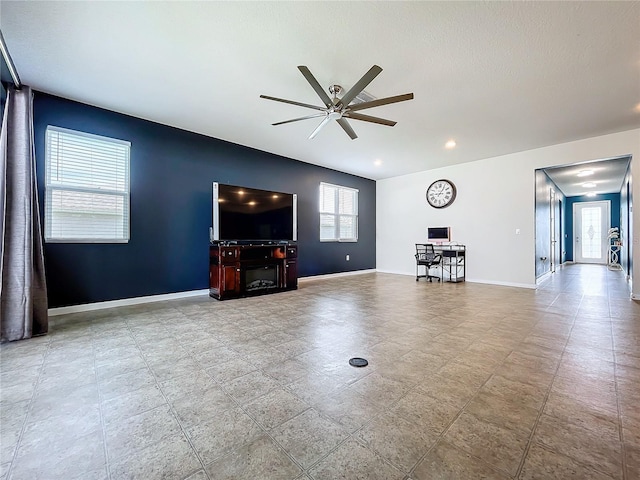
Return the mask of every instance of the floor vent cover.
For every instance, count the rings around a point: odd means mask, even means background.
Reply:
[[[357,367],[364,367],[368,365],[368,361],[366,359],[362,358],[354,357],[349,360],[349,364],[352,366]]]

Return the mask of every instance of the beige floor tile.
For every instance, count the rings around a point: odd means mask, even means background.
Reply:
[[[158,480],[172,478],[187,478],[202,468],[201,464],[183,434],[179,434],[169,437],[134,454],[126,457],[110,466],[112,480]]]
[[[166,406],[162,406],[129,418],[124,421],[109,425],[105,431],[107,450],[110,461],[118,461],[150,445],[154,444],[167,437],[179,434],[181,430],[171,411]]]
[[[348,432],[353,432],[372,420],[377,416],[381,414],[382,409],[352,389],[348,388],[337,392],[320,397],[315,399],[312,405],[317,411],[340,425]]]
[[[231,360],[217,363],[207,368],[206,371],[212,378],[221,383],[226,383],[237,378],[257,370],[257,367],[253,365],[241,358],[236,358]]]
[[[380,408],[387,408],[397,401],[409,391],[409,387],[406,383],[383,376],[377,373],[373,373],[352,384],[349,388],[363,396]]]
[[[209,474],[210,478],[218,480],[293,480],[301,474],[302,470],[296,465],[266,436],[261,436],[251,443],[238,448],[227,455],[209,464],[206,468]]]
[[[524,367],[534,372],[543,372],[551,374],[555,374],[559,362],[559,358],[529,354],[517,349],[508,354],[505,362],[517,366]]]
[[[216,386],[200,393],[182,396],[170,402],[178,420],[183,428],[188,428],[199,423],[210,421],[225,411],[234,408],[235,404],[230,396],[225,393],[220,386]]]
[[[616,478],[622,478],[622,444],[610,437],[603,437],[597,433],[568,423],[562,423],[556,418],[543,415],[536,429],[534,436],[534,441],[545,446],[554,451],[561,452],[575,461]]]
[[[416,467],[413,473],[412,478],[416,480],[429,480],[433,479],[444,480],[506,480],[512,478],[506,474],[495,470],[490,467],[480,459],[476,458],[461,450],[443,441],[437,444]]]
[[[150,370],[147,367],[127,372],[120,375],[114,376],[99,380],[98,385],[101,399],[104,401],[143,387],[151,387],[155,385],[156,381]]]
[[[225,455],[234,449],[252,442],[264,433],[260,428],[257,423],[239,408],[235,408],[223,412],[213,419],[206,423],[199,423],[185,430],[194,447],[205,464],[209,463]]]
[[[392,412],[376,418],[357,433],[358,438],[392,464],[403,471],[408,472],[412,469],[420,458],[434,445],[437,438],[437,434],[429,432],[421,426],[408,421]]]
[[[110,399],[104,400],[101,407],[103,418],[106,424],[122,421],[127,418],[166,404],[167,403],[159,388],[155,385],[141,388]]]
[[[310,476],[314,480],[401,480],[406,476],[402,472],[386,462],[378,455],[354,440],[349,439],[309,471]]]
[[[53,443],[44,438],[29,444],[19,447],[16,453],[11,479],[22,480],[30,480],[38,478],[48,478],[61,479],[65,478],[74,479],[95,477],[96,473],[104,472],[106,461],[101,430],[95,430],[87,435],[75,437],[71,436]]]
[[[509,401],[532,409],[539,410],[542,406],[547,392],[544,388],[534,385],[509,379],[498,375],[493,375],[481,389],[480,392],[486,392],[503,398]]]
[[[527,437],[508,429],[499,427],[490,423],[480,420],[467,413],[463,413],[454,423],[446,433],[443,439],[472,455],[484,460],[493,467],[513,475],[517,472],[521,460],[524,454],[527,443]]]
[[[507,359],[504,363],[495,369],[494,374],[514,381],[533,385],[545,390],[549,389],[554,379],[554,374],[541,370],[532,369],[522,365],[518,365]]]
[[[544,414],[558,419],[565,423],[570,423],[589,430],[597,434],[608,436],[615,440],[620,439],[620,432],[618,416],[606,410],[575,400],[574,398],[561,395],[552,392],[548,398],[544,408]]]
[[[539,410],[525,404],[516,397],[498,395],[487,390],[481,389],[479,393],[475,396],[465,408],[464,411],[479,419],[500,427],[515,431],[524,436],[529,436],[539,415]]]
[[[585,375],[576,375],[569,377],[560,376],[556,377],[551,388],[551,392],[569,397],[597,408],[607,410],[613,414],[617,414],[618,408],[614,381],[604,381],[591,378]]]
[[[280,386],[274,379],[265,374],[260,371],[255,371],[242,376],[238,377],[223,384],[224,389],[232,398],[241,404],[247,403],[260,396],[264,395]]]
[[[479,366],[475,366],[467,365],[455,360],[442,367],[437,373],[442,376],[447,376],[466,384],[479,388],[489,379],[495,367]]]
[[[611,480],[613,477],[597,471],[566,456],[548,449],[537,444],[533,444],[530,448],[526,457],[521,474],[518,478],[522,480],[543,480],[550,479],[583,480]]]
[[[335,422],[321,416],[314,409],[309,409],[271,431],[272,437],[305,469],[312,465],[328,453],[339,444],[348,438],[347,432]]]
[[[478,390],[478,387],[471,384],[464,383],[464,379],[452,377],[440,374],[436,374],[427,378],[420,384],[418,388],[429,396],[446,403],[448,403],[460,409],[469,401]]]
[[[625,445],[625,451],[626,469],[627,479],[640,478],[640,445],[632,445],[628,444],[630,445]]]
[[[281,388],[276,388],[270,392],[245,405],[245,410],[261,425],[268,430],[272,429],[295,417],[310,407],[296,396]]]
[[[419,426],[432,433],[437,435],[441,434],[454,419],[460,411],[459,407],[448,402],[430,397],[421,387],[414,390],[401,399],[392,409],[398,415],[412,423]]]
[[[624,442],[636,446],[640,446],[640,421],[636,417],[628,416],[621,416]]]

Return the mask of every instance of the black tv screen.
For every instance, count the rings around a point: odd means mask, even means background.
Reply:
[[[433,241],[437,243],[444,242],[450,242],[451,237],[450,227],[427,227],[427,237],[429,241]]]
[[[223,184],[213,182],[213,240],[224,241],[292,241],[297,239],[296,230],[296,195],[282,192],[270,191]]]

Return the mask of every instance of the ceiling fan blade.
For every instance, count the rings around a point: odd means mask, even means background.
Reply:
[[[322,111],[326,111],[326,108],[309,104],[293,101],[265,95],[260,95],[260,98],[276,101],[289,104],[295,105]]]
[[[309,139],[313,139],[320,131],[326,124],[328,124],[331,119],[329,116],[326,116],[326,117],[311,134],[309,137]]]
[[[316,114],[307,116],[279,122],[271,124],[274,126],[290,123],[313,118],[321,117],[327,115],[324,113],[320,113]]]
[[[360,103],[349,106],[349,111],[354,111],[395,103],[410,100],[414,98],[414,93],[410,93],[406,94],[400,95],[378,99],[372,101]]]
[[[376,65],[375,65],[342,97],[336,105],[337,107],[346,106],[368,85],[376,77],[382,72],[382,68]]]
[[[384,119],[367,115],[352,112],[348,112],[343,115],[348,118],[358,120],[379,124],[389,126],[394,126],[397,122]]]
[[[316,92],[320,98],[327,107],[332,107],[333,103],[331,99],[327,94],[313,75],[310,71],[306,66],[298,66],[298,68],[308,82]]]
[[[357,134],[355,132],[347,121],[345,117],[336,120],[337,122],[343,129],[352,140],[358,138]]]
[[[283,122],[279,122],[270,124],[274,126],[279,125],[283,125],[286,123],[297,122],[301,120],[307,120],[310,118],[324,117],[327,113],[317,113],[312,115],[308,115],[305,117],[295,118],[290,120],[286,120]]]

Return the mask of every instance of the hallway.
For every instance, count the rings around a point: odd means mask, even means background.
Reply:
[[[606,297],[610,299],[619,299],[628,300],[630,296],[630,289],[626,279],[626,273],[621,270],[610,270],[606,265],[586,264],[565,264],[547,279],[543,280],[538,287],[538,291],[552,292],[566,294],[578,294],[584,296]]]

